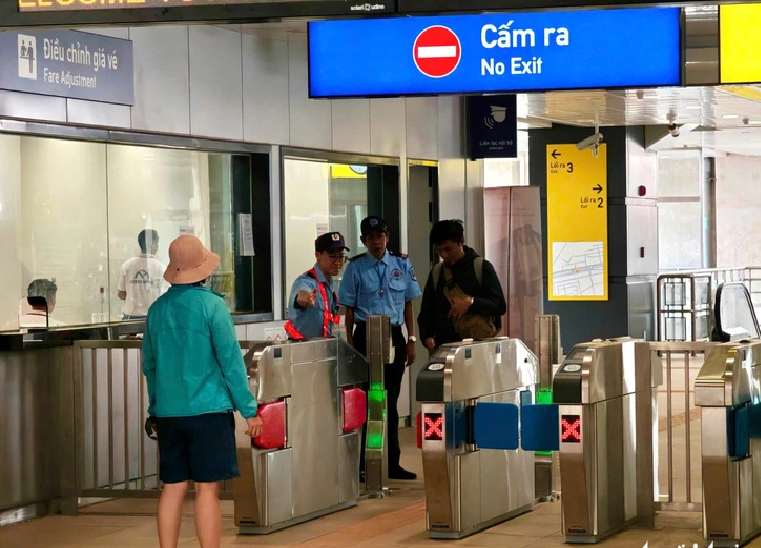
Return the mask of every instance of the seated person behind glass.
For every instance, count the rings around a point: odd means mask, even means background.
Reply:
[[[302,340],[333,336],[333,327],[338,324],[338,299],[333,286],[333,278],[338,275],[345,261],[344,251],[350,251],[345,245],[345,237],[338,232],[329,232],[318,237],[315,241],[315,253],[316,263],[313,268],[300,276],[293,283],[288,303],[288,320],[284,327],[290,340]]]
[[[33,308],[31,310],[19,318],[19,328],[34,328],[57,327],[64,326],[63,322],[53,319],[49,317],[55,309],[56,301],[57,287],[55,280],[41,279],[36,279],[29,284],[27,292],[27,304]]]
[[[147,229],[141,231],[138,236],[138,241],[141,251],[141,255],[128,260],[124,263],[118,284],[118,297],[125,302],[123,319],[141,319],[145,318],[150,307],[167,289],[162,276],[166,268],[155,256],[158,251],[159,237],[157,230]]]

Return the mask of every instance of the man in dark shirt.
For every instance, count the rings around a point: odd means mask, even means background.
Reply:
[[[486,338],[494,336],[501,328],[501,317],[506,311],[506,303],[502,288],[494,268],[490,262],[483,259],[471,248],[464,244],[464,229],[461,221],[445,220],[436,223],[431,230],[430,241],[444,263],[435,266],[430,273],[424,290],[418,322],[421,340],[431,353],[442,344],[460,341],[466,338]]]

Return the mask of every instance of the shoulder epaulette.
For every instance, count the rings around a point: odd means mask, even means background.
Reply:
[[[388,251],[390,255],[398,257],[402,259],[408,259],[408,255],[406,254],[400,253],[398,254],[390,250]]]
[[[362,257],[366,254],[364,253],[362,253],[349,258],[348,261],[353,261]]]

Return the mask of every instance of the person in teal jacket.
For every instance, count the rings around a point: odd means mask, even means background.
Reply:
[[[219,498],[220,482],[239,476],[235,447],[234,410],[238,410],[247,421],[247,434],[252,437],[260,436],[264,425],[257,415],[257,403],[248,386],[247,374],[231,316],[221,296],[204,287],[203,283],[220,264],[220,258],[206,249],[195,236],[182,235],[171,243],[169,250],[170,262],[164,274],[164,279],[173,286],[149,308],[143,342],[143,372],[146,378],[149,400],[148,413],[152,420],[158,438],[160,467],[159,473],[163,486],[158,508],[158,527],[160,548],[176,548],[179,538],[183,502],[191,479],[195,484],[195,526],[201,548],[219,548],[221,541],[222,518]]]

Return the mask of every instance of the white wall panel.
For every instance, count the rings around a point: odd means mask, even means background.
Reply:
[[[179,134],[190,134],[188,26],[162,26],[160,27],[134,27],[129,30],[133,41],[135,84],[135,105],[132,110],[132,125],[134,129],[140,130]]]
[[[62,98],[36,95],[3,91],[0,91],[0,116],[4,116],[29,119],[57,122],[66,122],[66,99]]]
[[[406,148],[406,107],[404,98],[391,98],[387,99],[370,99],[371,140],[371,154],[399,157]]]
[[[244,140],[251,142],[288,145],[290,140],[288,57],[288,45],[287,41],[249,35],[242,36]]]
[[[484,202],[483,163],[480,159],[479,161],[466,161],[466,187],[467,199],[466,218],[461,220],[465,221],[465,234],[466,242],[481,254],[484,252]]]
[[[439,161],[439,215],[440,219],[458,219],[465,220],[465,187],[466,169],[465,160],[459,159],[446,158]]]
[[[289,59],[290,105],[290,142],[292,146],[322,149],[332,149],[332,143],[331,100],[313,100],[308,98],[308,82],[307,43],[304,37],[291,37],[289,39]]]
[[[243,140],[242,58],[241,35],[231,31],[209,26],[189,26],[190,94],[191,132],[195,135],[237,140]]]
[[[462,145],[463,132],[461,103],[463,98],[455,96],[443,96],[438,98],[439,106],[438,132],[439,140],[438,153],[440,158],[457,158],[464,157],[464,148]]]
[[[332,100],[332,149],[340,151],[356,152],[366,154],[370,152],[371,148],[370,115],[370,103],[368,99],[344,100]]]
[[[79,29],[78,30],[92,34],[96,34],[106,36],[117,38],[126,39],[130,39],[130,31],[129,27],[111,26],[113,27],[90,27]]]
[[[72,99],[67,99],[67,121],[70,123],[87,125],[104,126],[129,129],[131,126],[131,108],[127,106]]]
[[[439,102],[437,97],[406,98],[407,154],[409,158],[422,159],[438,159],[438,118]]]

